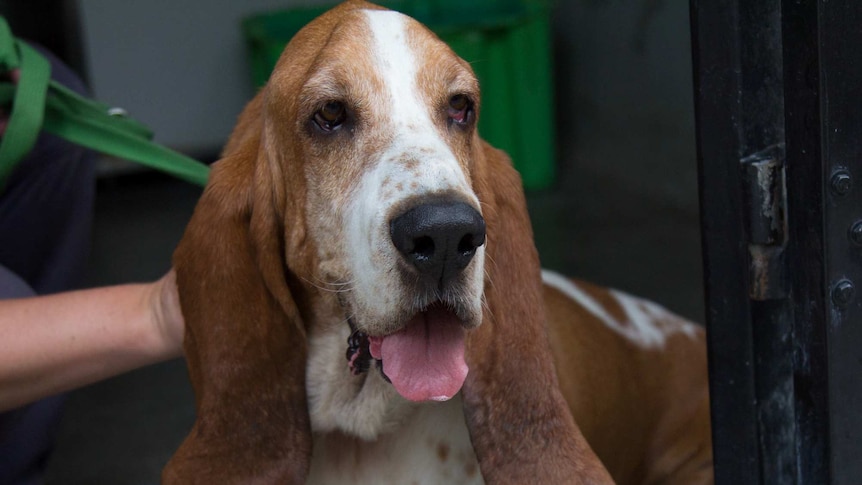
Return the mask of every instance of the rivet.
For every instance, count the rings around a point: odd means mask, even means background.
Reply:
[[[831,178],[831,187],[833,192],[837,195],[843,196],[850,192],[852,188],[852,176],[845,170],[841,170],[834,173]]]
[[[831,294],[833,302],[837,307],[846,307],[853,299],[855,292],[855,285],[849,280],[844,279],[834,285]]]
[[[848,236],[853,243],[857,245],[862,246],[862,220],[861,220],[854,223],[850,228],[848,232]]]

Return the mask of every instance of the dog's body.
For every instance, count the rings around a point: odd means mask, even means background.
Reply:
[[[468,65],[413,19],[360,2],[348,2],[312,22],[289,43],[266,88],[245,109],[176,253],[175,264],[187,332],[185,346],[199,414],[194,428],[164,472],[165,482],[186,483],[609,483],[611,475],[621,483],[707,483],[711,478],[705,351],[701,331],[653,304],[545,273],[542,281],[519,179],[505,156],[482,141],[474,129],[479,109],[479,87]]]

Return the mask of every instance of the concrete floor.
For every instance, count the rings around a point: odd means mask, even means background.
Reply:
[[[696,207],[682,207],[636,189],[627,189],[606,172],[592,174],[588,169],[566,166],[561,168],[557,188],[527,194],[537,241],[544,266],[654,299],[680,314],[701,322],[703,313],[700,244]],[[160,471],[193,423],[193,399],[183,361],[179,360],[136,371],[71,393],[53,458],[49,466],[49,483],[70,485],[129,484],[157,484]],[[155,279],[168,269],[172,250],[179,239],[199,193],[199,189],[166,178],[146,176],[123,179],[100,185],[90,285],[99,285]]]

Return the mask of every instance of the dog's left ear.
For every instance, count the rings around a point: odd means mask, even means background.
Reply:
[[[614,483],[580,432],[560,391],[545,328],[545,314],[541,288],[540,266],[527,211],[520,177],[505,154],[482,142],[481,157],[485,162],[476,164],[475,187],[483,208],[487,229],[485,298],[487,302],[483,324],[468,336],[467,361],[470,371],[462,391],[466,421],[483,476],[488,484],[585,484]]]
[[[189,373],[195,392],[197,417],[193,428],[164,470],[162,482],[173,484],[276,484],[305,484],[311,453],[311,434],[305,385],[307,347],[301,315],[287,280],[290,271],[285,262],[284,221],[274,186],[280,179],[265,171],[269,168],[254,139],[238,128],[227,150],[228,155],[215,165],[208,184],[173,258],[180,299],[186,326],[184,346]],[[235,150],[232,145],[247,145]]]

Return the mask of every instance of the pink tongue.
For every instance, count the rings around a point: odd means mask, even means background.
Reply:
[[[469,371],[464,359],[464,332],[457,318],[450,311],[436,307],[414,316],[400,332],[381,338],[371,338],[370,349],[373,358],[382,359],[384,373],[391,381],[397,392],[405,398],[412,401],[424,401],[428,400],[443,401],[451,399],[460,389]]]

